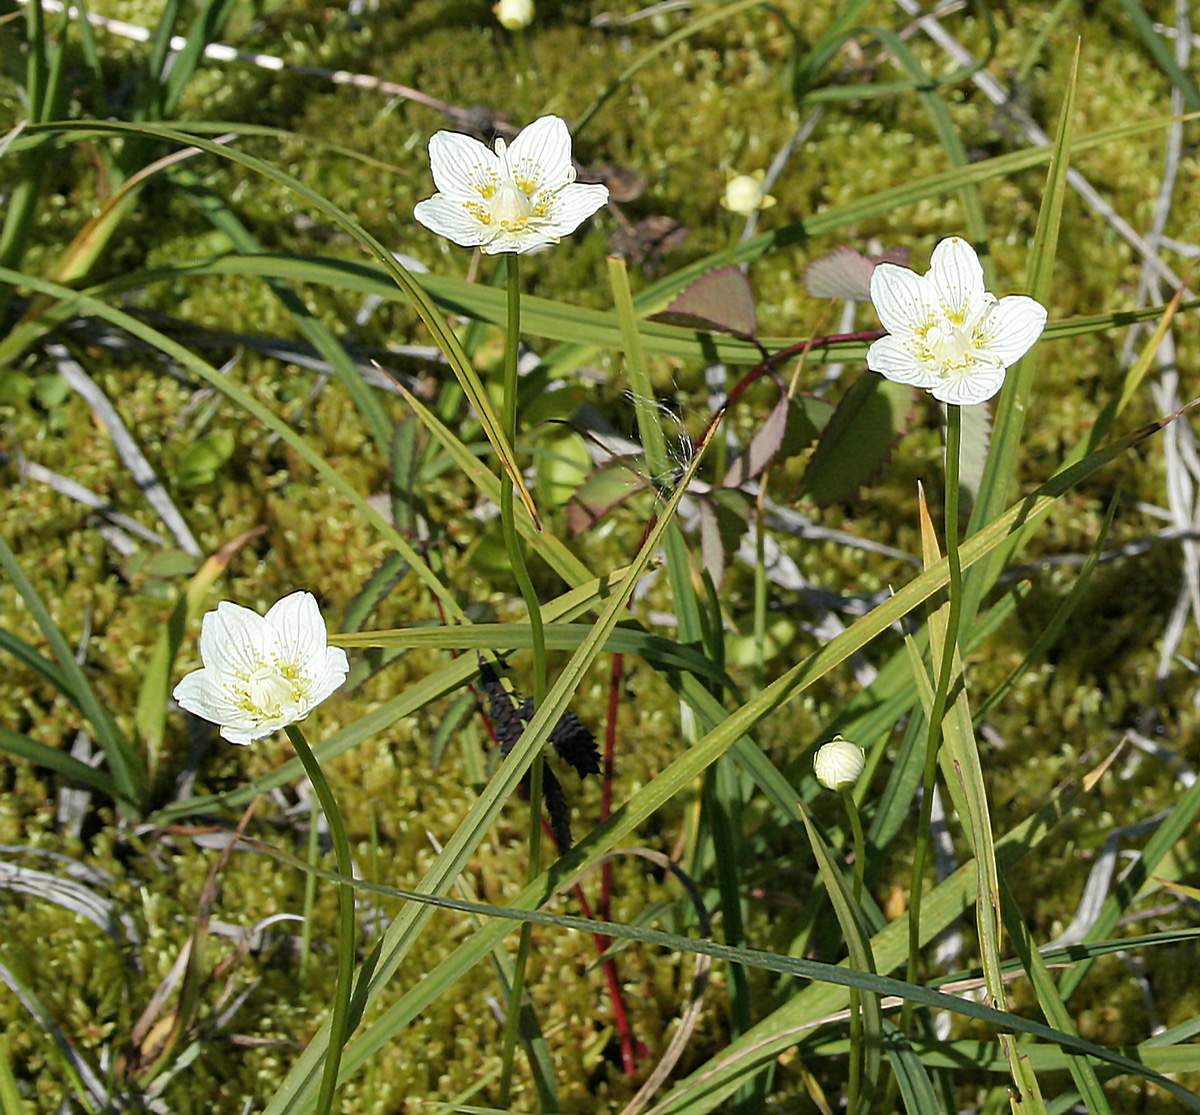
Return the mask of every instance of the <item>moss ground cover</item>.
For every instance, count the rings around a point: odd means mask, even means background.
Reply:
[[[193,1004],[163,1064],[207,878],[243,806],[210,801],[261,781],[294,756],[284,735],[235,749],[167,706],[161,741],[150,743],[136,714],[157,641],[193,578],[209,576],[173,651],[171,684],[198,664],[199,614],[225,598],[261,611],[299,587],[317,594],[333,632],[409,630],[447,622],[446,609],[393,556],[394,546],[294,445],[174,358],[77,314],[55,335],[34,333],[0,368],[1,531],[121,732],[151,758],[152,775],[137,817],[42,763],[7,757],[0,771],[1,953],[11,992],[0,998],[6,1057],[24,1108],[57,1111],[70,1092],[90,1111],[139,1098],[164,1111],[301,1110],[288,1096],[301,1053],[318,1035],[333,995],[337,887],[322,879],[307,898],[304,873],[261,854],[236,851],[220,869]],[[900,31],[972,166],[1029,146],[1023,120],[1055,136],[1080,35],[1074,138],[1142,121],[1148,129],[1073,155],[1071,163],[1143,237],[1165,211],[1160,260],[1181,275],[1199,239],[1194,123],[1149,131],[1151,122],[1188,107],[1186,92],[1139,38],[1138,24],[1122,4],[953,10],[940,20],[1012,99],[1000,108],[898,6],[783,3],[738,11],[682,38],[715,5],[543,4],[520,38],[502,30],[486,3],[234,6],[218,37],[240,49],[286,59],[285,71],[208,61],[196,70],[165,120],[250,131],[233,144],[302,182],[350,214],[363,231],[439,276],[503,283],[494,261],[455,247],[419,227],[412,206],[431,192],[427,138],[481,120],[480,138],[551,112],[573,121],[631,64],[681,33],[621,84],[573,139],[581,179],[606,181],[615,203],[555,249],[521,259],[527,321],[531,296],[615,315],[605,256],[619,250],[636,299],[695,260],[721,263],[742,222],[719,205],[729,176],[771,166],[795,142],[768,187],[779,203],[757,215],[756,232],[817,224],[842,208],[956,164],[919,89],[894,60]],[[1114,855],[1117,875],[1150,836],[1149,819],[1182,806],[1196,765],[1193,447],[1187,416],[1097,470],[1060,500],[987,597],[979,625],[1009,589],[1020,593],[981,642],[960,634],[975,709],[1023,661],[1074,585],[1116,499],[1103,557],[1059,635],[976,727],[992,827],[998,839],[1126,741],[1037,851],[1002,871],[1035,944],[1059,938]],[[236,249],[198,199],[216,196],[253,237],[261,254],[373,264],[361,241],[283,183],[204,153],[149,179],[79,285],[194,348],[384,510],[474,624],[525,620],[493,503],[417,419],[386,375],[367,380],[391,438],[385,451],[369,416],[318,352],[281,351],[302,341],[294,314],[256,274],[189,274]],[[778,504],[811,524],[805,537],[774,520],[768,537],[793,571],[767,579],[760,665],[752,542],[720,563],[698,523],[704,488],[689,490],[680,579],[668,560],[632,602],[631,619],[729,670],[741,697],[703,682],[729,714],[917,575],[920,483],[939,526],[944,502],[941,410],[927,396],[894,415],[879,467],[822,505],[798,492],[817,448],[780,455],[761,479]],[[694,879],[719,941],[837,964],[846,955],[846,931],[796,820],[725,756],[664,803],[625,843],[670,855]],[[513,1110],[622,1111],[667,1049],[691,987],[693,957],[633,942],[612,956],[637,1066],[628,1073],[612,993],[587,936],[536,925],[524,978],[543,1037],[557,1108],[518,1055],[509,1103]],[[480,708],[463,685],[420,703],[325,763],[363,879],[413,890],[436,863],[500,762]],[[849,309],[810,296],[809,263],[843,244],[865,252],[901,246],[923,274],[934,244],[955,233],[986,242],[990,290],[1023,290],[1047,192],[1045,165],[981,180],[982,238],[951,189],[846,222],[765,253],[748,267],[761,337],[792,339],[878,329],[865,298]],[[558,342],[527,332],[523,342],[546,362],[519,395],[518,453],[549,534],[561,539],[593,577],[630,562],[671,490],[642,489],[577,534],[586,497],[564,498],[603,458],[601,422],[639,442],[627,351],[596,347],[573,361]],[[346,1111],[416,1110],[425,1100],[496,1106],[503,1067],[503,1021],[509,997],[490,962],[474,963],[346,1078],[336,1102]],[[1047,482],[1117,394],[1149,334],[1120,325],[1042,341],[1009,500]],[[493,473],[498,467],[478,421],[411,304],[328,283],[295,283],[311,319],[345,342],[369,377],[373,358],[435,413]],[[603,743],[615,692],[613,801],[619,807],[648,788],[713,726],[696,723],[652,654],[626,653],[614,691],[609,655],[585,672],[570,707]],[[850,835],[838,801],[817,795],[810,758],[873,678],[924,627],[923,606],[752,727],[850,877]],[[1105,1047],[1133,1047],[1200,1014],[1189,940],[1100,957],[1067,1001],[1079,1037]],[[1145,264],[1113,224],[1068,188],[1047,299],[1051,322],[1160,304],[1174,287],[1145,288]],[[97,29],[98,76],[78,25],[47,12],[46,42],[66,44],[59,95],[40,117],[28,108],[33,47],[16,47],[3,94],[10,121],[132,117],[150,50]],[[711,1108],[698,1080],[805,985],[796,977],[717,962],[690,1037],[657,1099],[669,1108]],[[106,159],[133,142],[94,133],[56,141],[49,153],[20,257],[0,265],[53,280],[68,245],[116,185]],[[743,1109],[836,1110],[848,1070],[843,1020],[805,1033],[724,1103]],[[365,650],[345,689],[304,722],[314,742],[354,725],[449,664],[446,647],[388,645]],[[698,934],[697,911],[679,880],[626,854],[583,882],[595,914],[688,936]],[[100,756],[91,724],[46,674],[7,648],[0,727],[66,753]],[[1187,825],[1102,939],[1195,927],[1195,822]],[[64,378],[54,344],[63,343],[117,410],[206,557],[239,540],[210,577],[148,502],[95,409]],[[454,895],[504,905],[526,882],[530,809],[515,794],[477,842]],[[1115,437],[1189,402],[1195,393],[1195,310],[1183,312],[1118,419]],[[672,445],[705,429],[712,405],[703,361],[680,354],[646,356],[645,370]],[[359,1034],[473,939],[470,916],[439,910],[401,959],[388,987],[365,1010]],[[905,913],[918,809],[870,849],[864,921],[872,935]],[[310,852],[310,787],[299,773],[258,800],[248,835],[331,869],[326,847]],[[980,1056],[944,1074],[926,1056],[940,1110],[1003,1109],[1004,1062]],[[919,704],[911,699],[860,743],[873,755],[859,797],[868,831],[902,753]],[[468,321],[472,302],[441,301],[495,408],[502,407],[502,326]],[[864,344],[831,376],[816,353],[777,368],[783,385],[837,404],[864,373]],[[981,961],[973,901],[961,900],[959,950],[924,954],[923,977],[978,970]],[[1101,1084],[1113,1111],[1182,1110],[1179,1098],[1128,1072]],[[580,841],[605,819],[601,778],[579,778],[554,759]],[[0,578],[0,629],[48,655],[35,613],[12,577]],[[725,420],[741,447],[762,429],[782,389],[768,378],[750,388]],[[359,962],[365,961],[403,905],[394,898],[358,892]],[[973,860],[974,839],[947,784],[939,876]],[[334,84],[298,66],[379,76],[459,110],[454,117],[396,93]],[[33,872],[76,880],[106,902],[100,925],[49,896],[50,883]],[[52,471],[157,535],[114,534],[107,516],[46,481]],[[842,15],[854,13],[811,85],[797,83],[811,50]],[[574,586],[528,546],[533,583],[544,604]],[[1037,1071],[1048,1110],[1081,1087],[1061,1063]],[[0,159],[11,209],[32,151],[19,136]],[[729,496],[719,521],[729,540],[753,521],[753,489]],[[1043,994],[1021,976],[1009,982],[1009,1009],[1044,1018]],[[97,13],[153,27],[156,5],[107,3]],[[957,1017],[946,1040],[994,1042],[994,1028]],[[29,288],[12,283],[6,330],[33,313]],[[532,692],[528,642],[509,655],[513,686]],[[737,448],[709,449],[701,484],[717,484]],[[107,296],[103,285],[154,270],[155,279]],[[875,1110],[914,1103],[877,1083]],[[1158,197],[1178,143],[1178,179],[1165,202]],[[1197,1087],[1185,1040],[1176,1079]],[[550,646],[551,681],[575,649]],[[581,913],[567,890],[547,908]]]

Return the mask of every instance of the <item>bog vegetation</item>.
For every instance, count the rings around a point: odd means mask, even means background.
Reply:
[[[689,1115],[711,1111],[1106,1112],[1200,1110],[1196,740],[1200,597],[1195,259],[1200,253],[1200,104],[1188,3],[988,4],[547,0],[278,3],[12,0],[2,22],[0,336],[0,751],[0,1111],[284,1112],[470,1110]]]

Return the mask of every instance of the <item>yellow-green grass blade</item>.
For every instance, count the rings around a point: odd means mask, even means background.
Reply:
[[[264,280],[286,310],[300,332],[329,365],[354,403],[373,437],[383,460],[389,459],[393,432],[393,425],[378,397],[364,379],[358,366],[327,326],[315,316],[289,283],[280,279],[267,276]],[[257,254],[261,248],[252,234],[215,192],[190,171],[177,171],[174,176],[177,185],[207,217],[216,229],[225,234],[240,254]]]
[[[73,302],[82,310],[95,315],[145,341],[177,361],[260,422],[287,444],[324,480],[357,509],[404,558],[424,585],[438,598],[448,614],[460,620],[466,620],[456,599],[402,535],[388,522],[302,437],[251,394],[180,344],[135,318],[87,295],[35,277],[0,268],[0,283],[23,286]]]
[[[942,560],[810,657],[788,671],[687,750],[513,901],[513,908],[536,909],[552,894],[570,884],[620,840],[682,790],[769,714],[822,677],[946,584],[948,577],[947,561]],[[343,1064],[347,1073],[386,1041],[438,993],[487,952],[508,932],[504,926],[477,935],[380,1017],[347,1048]],[[962,564],[965,569],[999,545],[1012,529],[1036,510],[1046,508],[1081,479],[1160,426],[1156,422],[1087,461],[1027,498],[962,545]],[[293,1071],[267,1115],[297,1114],[310,1107],[321,1038],[317,1038]],[[900,925],[907,941],[904,919],[898,919],[873,940],[872,946],[881,969],[888,970],[898,961],[895,956],[880,959],[880,939]],[[724,1084],[716,1102],[743,1083],[744,1066],[719,1075]],[[943,911],[948,920],[962,909],[944,910],[931,903],[930,926]],[[539,713],[521,739],[526,742],[534,730],[548,730]],[[390,931],[391,959],[408,944]],[[739,1051],[760,1030],[758,1025],[729,1047]],[[528,748],[518,744],[512,755],[528,756]],[[659,520],[653,538],[660,538],[666,522]],[[674,505],[682,495],[682,483],[671,499]],[[560,710],[548,701],[547,706],[556,718]],[[908,995],[923,1002],[916,988]],[[760,1042],[752,1047],[760,1053],[766,1046]],[[512,768],[511,757],[500,773]],[[551,695],[561,691],[562,677]],[[459,833],[450,846],[462,842]],[[763,1062],[754,1059],[754,1072]],[[400,931],[414,919],[400,923]],[[571,661],[578,661],[585,647]]]
[[[507,757],[420,882],[420,893],[444,894],[480,842],[532,762],[543,747],[580,683],[623,613],[636,584],[661,541],[702,458],[702,446],[618,586],[612,591],[593,627],[560,674]],[[371,965],[362,971],[355,995],[363,1010],[375,1000],[416,941],[433,909],[415,904],[404,907],[386,931]],[[329,1033],[328,1023],[308,1045],[267,1107],[264,1115],[280,1115],[308,1109],[317,1083]]]
[[[876,973],[869,936],[860,911],[842,873],[804,808],[801,804],[799,812],[813,852],[819,874],[824,884],[846,943],[851,967],[861,972]],[[859,1097],[858,1112],[869,1111],[881,1071],[883,1036],[883,1017],[878,997],[868,992],[860,997],[863,1026],[863,1087]],[[855,1056],[857,1051],[851,1050],[850,1055]]]
[[[477,675],[478,661],[470,656],[462,656],[427,675],[401,693],[339,732],[323,740],[312,749],[323,765],[387,728],[397,721],[454,692]],[[239,789],[222,794],[195,798],[169,805],[153,814],[151,822],[162,825],[178,817],[223,808],[242,808],[257,795],[305,777],[300,759],[292,759],[267,774]],[[625,569],[617,569],[610,575],[594,579],[544,605],[541,612],[550,631],[557,620],[567,621],[593,609],[610,595]],[[527,625],[513,625],[527,642],[530,638]],[[506,643],[492,644],[488,648],[507,652],[510,648]]]
[[[1101,908],[1100,914],[1085,937],[1088,942],[1103,940],[1111,934],[1142,888],[1153,875],[1165,855],[1191,829],[1200,813],[1200,779],[1187,788],[1144,846],[1139,857],[1115,886]],[[1090,958],[1071,966],[1060,977],[1059,986],[1063,1001],[1068,1000],[1090,969],[1092,962]]]
[[[476,487],[484,497],[497,506],[500,502],[500,482],[494,473],[422,402],[399,384],[401,393],[420,421],[437,440],[461,471]],[[527,516],[516,514],[517,530],[536,553],[570,585],[577,586],[589,580],[592,575],[584,563],[572,553],[563,541],[554,533],[539,531]],[[527,300],[523,300],[522,309],[523,314]]]
[[[992,442],[968,528],[969,533],[994,517],[1005,504],[1014,476],[1026,414],[1031,406],[1038,349],[1037,344],[1008,373],[997,400]],[[1047,307],[1051,305],[1053,263],[1061,224],[1062,208],[1068,186],[1067,174],[1071,152],[1072,121],[1077,86],[1079,51],[1077,47],[1060,114],[1046,186],[1030,256],[1027,283],[1029,295]],[[1001,553],[990,558],[964,580],[963,626],[971,624],[984,594],[993,586],[1008,555]]]
[[[1037,1001],[1048,1023],[1057,1029],[1069,1033],[1077,1033],[1074,1021],[1067,1010],[1045,960],[1036,949],[1022,913],[1002,875],[999,880],[1000,896],[1000,912],[1006,929],[1031,981]],[[1088,1110],[1093,1115],[1111,1115],[1111,1110],[1094,1067],[1086,1057],[1074,1051],[1063,1049],[1067,1066]],[[1022,1056],[1027,1052],[1023,1044],[1017,1047]],[[1037,1070],[1029,1063],[1031,1072]]]
[[[325,214],[377,259],[394,283],[401,288],[441,349],[476,413],[488,438],[531,516],[537,521],[536,509],[488,395],[456,336],[423,289],[384,246],[345,211],[299,180],[266,161],[201,137],[159,125],[93,121],[83,121],[77,123],[40,125],[39,129],[66,139],[105,136],[147,136],[184,146],[194,146],[218,157],[238,164],[291,190]]]
[[[1052,146],[1007,154],[909,182],[812,215],[804,220],[762,234],[737,246],[731,253],[725,249],[696,261],[645,288],[634,301],[640,317],[664,309],[674,296],[707,271],[729,263],[746,263],[802,242],[872,218],[888,215],[901,207],[994,178],[1043,165],[1056,155]],[[1167,117],[1136,125],[1126,125],[1077,140],[1071,145],[1070,153],[1074,155],[1104,144],[1169,127],[1179,119],[1191,119],[1196,113],[1179,118]],[[595,354],[591,346],[578,344],[560,348],[549,358],[560,372],[585,362]]]
[[[526,650],[532,647],[529,625],[525,623],[484,624],[406,628],[331,635],[329,643],[349,648],[364,647],[388,647],[492,650],[499,647]],[[631,619],[614,629],[604,643],[603,650],[607,653],[636,654],[662,669],[682,669],[715,685],[736,689],[736,683],[707,657],[693,647],[646,632]],[[591,624],[548,623],[545,632],[547,650],[573,650],[582,643],[591,629]],[[602,599],[597,592],[594,600]]]
[[[821,1025],[828,1005],[841,1000],[841,993],[852,988],[882,996],[908,997],[923,1005],[971,1017],[1007,1030],[1047,1040],[1124,1072],[1132,1072],[1168,1090],[1192,1110],[1200,1110],[1200,1098],[1117,1049],[1102,1047],[1039,1023],[961,997],[852,968],[724,945],[700,938],[684,937],[635,925],[613,923],[539,910],[515,902],[505,908],[357,880],[351,884],[358,890],[426,906],[490,918],[490,922],[395,1004],[346,1051],[347,1075],[379,1048],[387,1036],[375,1032],[383,1021],[401,1016],[414,1017],[421,1007],[433,1001],[471,966],[463,958],[479,961],[521,922],[589,933],[601,933],[623,941],[640,942],[673,952],[697,953],[815,982],[776,1015],[803,998],[822,998],[822,1007],[778,1038],[793,1045],[801,1032]],[[950,920],[973,892],[974,864],[966,864],[931,895],[930,912]],[[339,879],[338,873],[311,865],[291,854],[253,839],[244,844],[290,867],[322,878]],[[884,928],[871,942],[876,955],[895,953],[896,963],[903,959],[904,942],[895,930],[903,919]],[[1029,851],[1037,838],[1027,821],[1000,842],[1020,854]],[[930,938],[942,927],[935,925],[929,934]],[[843,1043],[829,1043],[831,1048],[845,1047]]]
[[[50,611],[3,536],[0,534],[0,567],[15,589],[46,640],[57,666],[56,677],[66,685],[62,690],[84,715],[106,757],[114,792],[112,796],[131,817],[138,817],[145,804],[147,777],[143,757],[124,734],[97,696],[71,648],[56,624]],[[21,742],[15,733],[7,740],[12,750]],[[26,756],[30,756],[29,745],[24,745]],[[55,765],[61,770],[61,761]]]
[[[397,301],[408,300],[382,268],[361,262],[266,253],[255,256],[228,255],[128,273],[86,290],[93,297],[106,300],[131,290],[192,277],[236,275],[278,278],[284,281],[317,284]],[[559,341],[576,341],[583,337],[593,347],[621,351],[624,343],[616,315],[526,294],[522,299],[522,333]],[[719,360],[731,365],[752,365],[761,362],[761,350],[743,339],[721,334],[699,334],[693,330],[639,319],[638,332],[645,354],[687,360]],[[412,276],[442,310],[502,327],[505,319],[505,292],[449,276],[425,274]],[[1069,318],[1048,324],[1042,341],[1062,340],[1160,318],[1166,307],[1157,306]],[[865,359],[866,341],[838,341],[811,347],[805,358],[811,363]],[[67,303],[46,311],[38,320],[39,332],[60,324],[77,311]],[[770,352],[801,345],[805,337],[760,337],[762,345]],[[10,338],[0,341],[0,365],[12,360],[21,347]],[[1182,303],[1179,310],[1200,309],[1200,298]]]
[[[965,1040],[934,1043],[912,1040],[914,1051],[924,1065],[934,1068],[959,1068],[969,1064],[971,1069],[986,1072],[1006,1072],[1007,1068],[1002,1052],[992,1043]],[[1170,1074],[1200,1071],[1200,1044],[1161,1047],[1148,1042],[1137,1046],[1116,1047],[1117,1053],[1157,1073]],[[1020,1045],[1022,1055],[1027,1057],[1034,1070],[1040,1073],[1067,1072],[1069,1053],[1061,1047],[1037,1042],[1027,1042]],[[840,1051],[833,1042],[812,1051],[815,1056],[827,1050],[831,1055]],[[1101,1062],[1095,1069],[1100,1075],[1111,1076],[1114,1070]]]

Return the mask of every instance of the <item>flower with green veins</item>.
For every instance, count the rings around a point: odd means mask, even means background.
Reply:
[[[561,240],[609,200],[605,185],[577,183],[571,155],[571,140],[565,121],[554,115],[539,118],[523,130],[510,145],[498,138],[494,151],[469,136],[444,130],[433,134],[429,144],[431,170],[438,193],[414,206],[414,217],[432,231],[463,247],[480,247],[486,254],[521,253]]]
[[[276,602],[263,617],[247,608],[224,601],[203,617],[200,641],[202,668],[184,676],[172,694],[183,709],[220,726],[221,737],[234,744],[248,744],[302,719],[342,684],[349,669],[345,650],[328,646],[326,626],[315,598],[309,592],[296,592]]]
[[[839,734],[820,748],[814,758],[814,772],[821,785],[827,789],[837,790],[854,785],[865,769],[865,755],[862,748],[846,740]]]
[[[1047,310],[1033,298],[1014,294],[999,299],[985,290],[983,270],[977,255],[964,238],[953,237],[942,240],[932,252],[928,274],[922,276],[907,268],[888,263],[878,264],[871,277],[870,295],[881,322],[889,335],[874,341],[867,353],[867,367],[893,381],[928,390],[943,403],[966,405],[980,403],[996,395],[1003,385],[1006,369],[1020,359],[1038,339],[1047,321]]]

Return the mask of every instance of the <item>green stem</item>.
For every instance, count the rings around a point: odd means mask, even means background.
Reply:
[[[850,1034],[849,1073],[847,1091],[847,1115],[857,1115],[861,1085],[861,1075],[863,1059],[862,1036],[861,993],[857,988],[851,988],[849,998],[850,1020]],[[854,799],[852,786],[841,787],[840,791],[852,829],[854,847],[853,894],[856,904],[861,908],[865,874],[865,841],[860,815]]]
[[[534,667],[533,696],[535,708],[540,707],[546,693],[547,679],[545,637],[539,602],[525,563],[524,554],[515,521],[514,490],[511,477],[501,472],[501,522],[509,562],[525,602],[530,624]],[[520,296],[519,255],[509,252],[507,259],[507,324],[504,362],[502,426],[510,447],[515,448],[517,429],[518,358],[520,327]],[[508,1108],[511,1094],[513,1068],[528,957],[531,945],[532,923],[524,923],[521,928],[508,1007],[501,1062],[500,1108]],[[530,768],[530,812],[528,882],[540,876],[542,835],[541,816],[543,760],[539,752]]]
[[[937,685],[930,711],[919,823],[913,860],[908,931],[909,952],[906,979],[910,984],[917,981],[920,941],[920,918],[924,871],[930,837],[932,801],[942,726],[951,684],[955,659],[962,598],[962,574],[959,547],[958,503],[959,489],[959,464],[961,440],[961,413],[958,405],[948,404],[947,408],[945,518],[944,526],[949,576],[949,609]],[[906,1000],[901,1017],[901,1033],[907,1032],[911,1018],[911,1003]]]
[[[285,729],[308,776],[329,824],[338,872],[346,881],[338,884],[339,912],[338,939],[338,975],[330,1032],[315,1115],[327,1115],[331,1110],[336,1089],[342,1052],[348,1036],[350,1004],[354,971],[355,930],[353,876],[351,853],[342,817],[330,787],[315,756],[299,728],[289,724]]]

